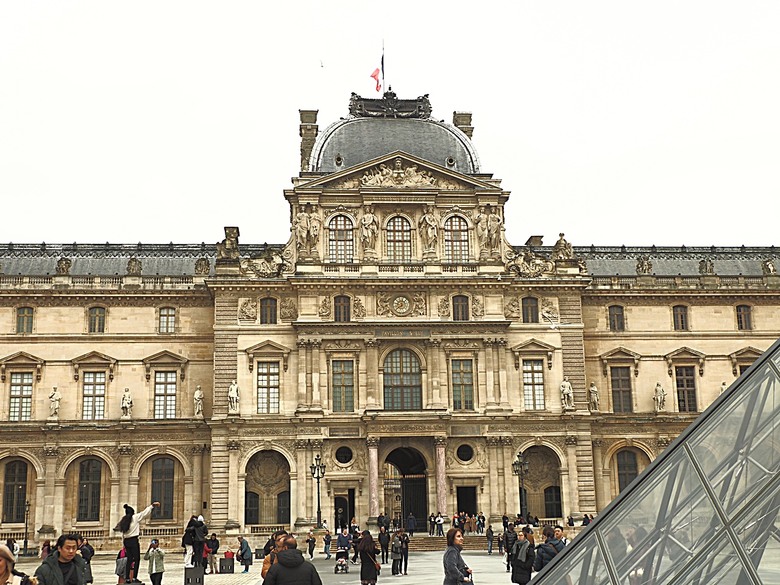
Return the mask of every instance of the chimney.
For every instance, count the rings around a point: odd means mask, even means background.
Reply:
[[[453,112],[453,124],[463,132],[470,140],[472,137],[474,128],[471,124],[472,118],[472,114],[469,112],[459,112],[455,111],[457,112]]]
[[[317,118],[318,110],[299,110],[301,124],[299,134],[301,138],[301,145],[300,149],[301,159],[301,171],[308,171],[309,161],[318,131]]]

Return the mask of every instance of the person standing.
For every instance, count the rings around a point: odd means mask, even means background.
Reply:
[[[517,534],[515,531],[514,524],[510,523],[507,528],[503,536],[504,544],[503,548],[507,555],[506,560],[506,571],[509,572],[511,571],[510,557],[510,553],[517,539]]]
[[[86,584],[90,584],[94,582],[91,566],[91,560],[94,555],[94,549],[86,538],[79,538],[79,553],[85,562],[85,578],[84,580]]]
[[[391,548],[392,575],[396,576],[401,574],[402,548],[400,537],[400,533],[396,532],[393,538]]]
[[[526,537],[525,528],[517,532],[517,539],[509,554],[512,570],[511,581],[520,585],[526,585],[531,579],[531,571],[533,566],[535,553],[533,544]]]
[[[386,530],[384,526],[382,526],[379,532],[378,539],[381,550],[382,565],[383,564],[387,563],[390,543],[390,534]]]
[[[11,585],[30,585],[31,580],[29,576],[16,570],[13,552],[6,545],[0,544],[0,583]]]
[[[42,561],[46,559],[51,552],[51,543],[49,539],[45,539],[40,549],[39,556]]]
[[[434,536],[436,520],[435,514],[431,513],[428,519],[429,529],[429,536]]]
[[[37,569],[34,576],[38,579],[38,585],[84,585],[85,561],[77,555],[79,534],[63,534],[57,539],[55,552],[49,555]]]
[[[379,552],[369,530],[364,530],[358,546],[358,551],[360,556],[361,566],[360,577],[361,585],[375,585],[379,574],[379,565],[376,556]]]
[[[249,566],[252,562],[252,557],[251,548],[247,540],[242,537],[243,536],[238,536],[237,538],[240,544],[238,554],[239,562],[244,565],[244,569],[241,573],[249,573]]]
[[[144,560],[148,560],[148,567],[149,577],[152,585],[160,585],[162,581],[164,569],[164,551],[159,548],[159,541],[156,539],[152,539],[148,549],[144,555]]]
[[[313,563],[306,563],[302,554],[297,548],[297,541],[293,536],[287,535],[280,540],[280,546],[278,552],[278,562],[272,565],[266,575],[262,585],[322,585],[321,579]]]
[[[539,572],[545,566],[564,548],[564,544],[555,537],[554,529],[549,526],[545,526],[542,532],[545,542],[539,545],[536,550],[536,556],[533,565],[534,571]]]
[[[325,534],[323,538],[324,548],[324,553],[326,556],[326,560],[329,560],[331,557],[330,549],[332,540],[332,536],[329,530],[326,530]]]
[[[140,546],[139,542],[140,528],[140,522],[151,514],[153,509],[160,506],[160,502],[154,502],[139,513],[135,513],[135,510],[127,504],[122,505],[125,511],[125,515],[120,520],[115,530],[122,532],[123,544],[126,550],[127,560],[125,579],[125,583],[142,583],[137,577],[140,563]]]
[[[494,532],[492,528],[492,525],[488,525],[486,533],[487,543],[487,549],[488,555],[492,555],[493,544],[494,538]]]
[[[305,541],[308,547],[308,551],[309,559],[313,560],[314,556],[314,552],[316,545],[316,538],[313,531],[309,531],[308,537]]]
[[[408,533],[407,535],[402,527],[399,531],[400,535],[401,544],[402,562],[403,574],[407,576],[409,553],[409,547],[410,539]]]
[[[440,511],[437,515],[436,520],[436,536],[444,536],[443,528],[444,524],[444,519]]]
[[[219,573],[217,557],[220,545],[220,541],[217,537],[216,533],[212,533],[206,544],[210,551],[207,558],[208,561],[209,573],[214,574]]]
[[[447,534],[447,548],[443,556],[444,578],[443,585],[456,585],[471,580],[472,571],[466,564],[461,555],[464,541],[463,531],[459,528],[451,528]]]
[[[410,512],[407,518],[406,523],[406,529],[409,537],[413,537],[413,535],[416,529],[416,519],[412,512]]]

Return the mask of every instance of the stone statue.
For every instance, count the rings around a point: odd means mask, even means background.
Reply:
[[[491,255],[498,252],[500,248],[502,221],[500,217],[495,211],[491,211],[487,219],[487,237]]]
[[[665,410],[665,401],[666,393],[659,381],[655,388],[653,398],[656,412],[660,412]]]
[[[591,382],[588,390],[589,408],[592,411],[600,411],[599,399],[600,401],[599,392],[595,382]]]
[[[648,256],[642,256],[637,259],[636,270],[637,275],[647,275],[652,273],[652,269],[653,265]]]
[[[130,418],[132,415],[133,401],[130,392],[129,388],[126,387],[121,398],[121,404],[122,418]]]
[[[574,401],[573,390],[571,383],[569,381],[567,376],[564,376],[563,380],[560,385],[560,389],[561,395],[562,405],[564,409],[575,409]]]
[[[772,259],[767,259],[762,262],[762,267],[763,275],[768,276],[777,274],[776,268],[774,263]]]
[[[236,380],[232,380],[231,384],[228,389],[229,412],[239,412],[240,390]]]
[[[222,242],[216,243],[217,259],[220,260],[235,260],[239,258],[239,254],[238,239],[240,234],[238,227],[224,227],[225,237]]]
[[[723,381],[720,387],[720,392],[718,393],[722,394],[727,388],[727,383],[724,381]]]
[[[425,250],[435,250],[437,244],[438,234],[438,222],[433,212],[433,206],[427,206],[424,214],[419,221],[420,233],[424,246]]]
[[[567,260],[573,258],[573,246],[565,240],[564,233],[559,233],[559,238],[553,247],[551,254],[551,260]]]
[[[62,395],[55,385],[49,395],[50,403],[50,411],[49,418],[53,419],[58,417],[61,398],[62,400]]]
[[[489,253],[487,216],[484,206],[479,206],[477,214],[474,219],[476,237],[481,251],[485,252],[485,255]]]
[[[308,244],[310,250],[316,248],[319,242],[322,224],[322,220],[317,209],[317,206],[313,206],[312,210],[309,214],[309,237]]]
[[[296,243],[298,250],[302,252],[308,252],[309,249],[308,244],[308,239],[310,226],[309,215],[304,208],[299,208],[299,210],[294,221],[294,227],[295,231]]]
[[[374,250],[379,229],[378,222],[373,210],[370,206],[365,206],[363,215],[360,221],[360,225],[361,243],[364,250]]]
[[[204,394],[202,390],[200,385],[197,385],[194,395],[194,412],[195,416],[203,416],[203,404]]]

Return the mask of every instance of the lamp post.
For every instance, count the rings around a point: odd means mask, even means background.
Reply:
[[[318,453],[314,458],[314,463],[310,465],[311,476],[316,480],[317,484],[317,528],[322,528],[321,503],[321,494],[320,483],[321,479],[325,474],[326,468],[325,464],[321,462],[321,457]]]
[[[519,451],[516,459],[512,464],[513,475],[518,475],[520,491],[520,500],[521,514],[526,523],[528,522],[527,513],[527,509],[524,485],[525,478],[528,474],[529,468],[529,464],[523,452]]]
[[[28,550],[28,532],[29,514],[31,505],[28,499],[25,503],[25,517],[24,540],[23,553],[26,557]]]

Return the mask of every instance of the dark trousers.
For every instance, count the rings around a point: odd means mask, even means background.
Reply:
[[[163,576],[163,572],[159,572],[157,573],[153,573],[149,575],[150,580],[152,584],[153,585],[161,585],[162,580]]]
[[[133,570],[134,579],[139,579],[138,570],[140,562],[140,549],[139,540],[137,536],[124,539],[123,543],[126,550],[127,564],[125,574],[125,579],[128,580],[131,569]]]
[[[382,545],[381,548],[381,555],[382,563],[386,563],[388,560],[389,549],[389,545]]]
[[[408,563],[409,553],[408,548],[402,550],[402,555],[403,573],[405,574],[407,573]]]
[[[392,574],[394,575],[398,575],[401,571],[401,559],[393,559],[392,562]]]

